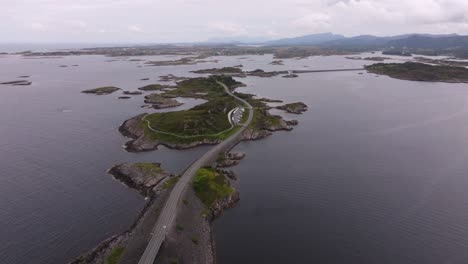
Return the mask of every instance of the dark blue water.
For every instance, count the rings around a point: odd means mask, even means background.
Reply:
[[[19,75],[31,75],[32,86],[0,86],[0,262],[7,264],[38,263],[44,264],[65,263],[82,253],[94,247],[101,241],[128,228],[134,221],[145,204],[144,197],[114,180],[105,172],[116,163],[140,161],[161,162],[171,173],[179,173],[207,148],[202,148],[180,152],[163,149],[150,153],[126,153],[122,147],[126,140],[117,131],[118,126],[126,119],[148,110],[140,108],[143,103],[143,96],[136,96],[128,100],[119,100],[120,92],[106,96],[82,95],[81,90],[107,85],[113,85],[132,90],[145,85],[139,78],[150,77],[157,80],[155,69],[137,68],[136,63],[124,62],[106,62],[107,58],[99,56],[74,57],[59,59],[25,59],[8,56],[0,59],[0,82],[16,80]],[[62,68],[58,65],[80,64],[79,66]],[[188,105],[194,105],[189,99]]]
[[[406,82],[352,72],[301,75],[298,79],[268,78],[248,78],[240,80],[250,85],[244,91],[289,102],[304,101],[311,109],[303,115],[287,117],[299,119],[300,124],[293,132],[280,132],[265,140],[240,144],[237,148],[247,152],[247,158],[235,169],[240,176],[241,203],[217,221],[215,228],[219,263],[467,263],[468,212],[466,172],[468,119],[466,105],[468,85]],[[270,56],[218,57],[221,62],[172,67],[139,67],[143,62],[129,62],[127,57],[114,62],[103,56],[85,56],[56,59],[25,59],[15,56],[0,56],[0,81],[11,81],[22,75],[31,75],[32,86],[0,86],[0,263],[14,264],[23,263],[40,264],[65,263],[103,240],[128,228],[144,205],[144,198],[111,178],[104,172],[115,163],[139,161],[162,162],[164,168],[178,174],[196,157],[208,149],[204,147],[182,152],[163,149],[154,152],[135,154],[123,152],[121,145],[126,141],[115,129],[126,119],[148,110],[141,109],[142,97],[136,96],[128,100],[118,100],[119,93],[106,96],[81,95],[82,90],[111,84],[131,91],[145,84],[140,78],[150,78],[149,84],[157,81],[158,76],[173,73],[180,76],[194,76],[190,70],[243,64],[245,69],[318,69],[356,67],[366,62],[350,60],[335,56],[286,61],[284,66],[267,65],[274,59]],[[176,56],[145,58],[159,60],[176,59]],[[181,109],[198,103],[190,100]]]
[[[311,74],[289,81],[280,78],[255,80],[255,86],[244,89],[265,97],[283,99],[289,102],[302,101],[309,105],[309,111],[303,115],[287,117],[299,119],[300,124],[294,131],[278,133],[264,141],[243,143],[236,148],[247,153],[247,157],[235,170],[240,176],[241,202],[236,208],[227,211],[215,224],[219,263],[357,263],[361,264],[384,263],[414,264],[427,263],[468,263],[468,198],[467,194],[468,184],[468,85],[460,84],[422,83],[348,73]]]

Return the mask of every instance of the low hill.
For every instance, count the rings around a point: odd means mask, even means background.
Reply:
[[[344,35],[339,35],[331,33],[320,33],[318,34],[313,34],[307,35],[291,38],[287,38],[270,41],[263,43],[265,45],[275,46],[292,45],[316,45],[327,42],[336,40],[345,39]]]

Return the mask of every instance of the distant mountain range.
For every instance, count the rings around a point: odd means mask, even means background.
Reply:
[[[302,36],[291,38],[285,38],[277,40],[269,41],[262,43],[264,45],[274,46],[291,45],[316,45],[328,42],[336,41],[340,41],[346,39],[343,35],[339,35],[331,33],[321,33],[319,34],[313,34]]]
[[[330,33],[321,33],[319,34],[313,34],[290,38],[285,38],[276,40],[262,41],[250,39],[251,41],[246,39],[237,41],[234,39],[227,39],[230,41],[223,41],[223,39],[219,39],[215,42],[205,42],[205,44],[257,45],[261,45],[266,47],[317,46],[325,48],[330,48],[354,51],[363,51],[382,50],[388,54],[401,55],[417,54],[426,55],[444,55],[468,58],[468,36],[453,34],[420,34],[418,33],[383,37],[368,35],[363,35],[352,37],[346,37],[342,35]]]
[[[462,36],[455,34],[438,35],[426,34],[410,34],[382,37],[367,35],[363,35],[352,37],[348,37],[331,33],[320,33],[291,38],[287,38],[264,42],[260,44],[271,46],[312,45],[338,47],[389,47],[394,46],[398,47],[407,46],[414,48],[424,46],[428,48],[432,48],[436,47],[441,48],[446,48],[450,46],[465,45],[468,36]]]
[[[299,37],[266,42],[263,44],[270,46],[301,46],[308,45],[351,50],[358,51],[374,50],[378,49],[383,50],[385,54],[402,55],[416,54],[425,55],[443,55],[454,56],[464,58],[468,58],[468,36],[464,36],[455,34],[435,35],[429,34],[410,34],[384,37],[380,37],[369,35],[364,35],[353,37],[346,37],[329,33],[316,34]]]

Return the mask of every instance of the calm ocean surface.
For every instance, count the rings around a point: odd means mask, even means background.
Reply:
[[[285,115],[291,119],[298,119],[301,123],[293,132],[279,132],[264,140],[240,144],[236,149],[247,152],[247,157],[234,170],[238,173],[241,202],[215,222],[215,233],[219,263],[356,263],[363,264],[386,263],[465,263],[468,258],[468,199],[466,195],[468,163],[468,85],[408,82],[354,72],[305,74],[296,79],[272,78],[241,78],[249,86],[239,90],[287,102],[302,101],[309,105],[309,111],[302,115]],[[114,163],[142,161],[161,162],[166,169],[177,174],[209,147],[180,151],[164,149],[147,153],[125,153],[122,148],[125,140],[116,129],[126,119],[148,110],[140,108],[143,103],[142,95],[119,101],[120,92],[105,96],[94,96],[79,93],[85,89],[113,84],[128,91],[157,81],[158,76],[171,73],[181,76],[194,76],[190,70],[243,64],[245,69],[320,69],[355,67],[367,62],[348,60],[341,56],[319,57],[301,60],[286,60],[284,66],[268,66],[272,56],[218,57],[221,62],[175,67],[140,67],[142,62],[130,62],[126,57],[110,63],[104,56],[84,56],[53,59],[25,59],[20,56],[0,56],[0,82],[17,80],[19,75],[31,75],[32,86],[0,86],[0,257],[5,264],[39,264],[66,263],[108,237],[123,231],[135,220],[145,201],[138,193],[113,180],[106,172]],[[168,55],[144,59],[164,60],[177,58]],[[182,110],[199,102],[188,99]],[[150,82],[142,82],[140,78],[150,78]]]

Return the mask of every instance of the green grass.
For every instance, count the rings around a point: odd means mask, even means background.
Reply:
[[[199,238],[195,236],[194,235],[191,239],[191,240],[194,244],[198,245],[199,241]]]
[[[230,88],[233,89],[237,87],[243,86],[244,84],[233,79],[232,77],[220,75],[216,75],[216,76],[193,78],[178,82],[177,84],[177,88],[173,90],[167,91],[163,94],[170,96],[190,97],[197,98],[203,98],[208,100],[212,100],[220,96],[226,96],[224,88],[216,82],[218,81],[222,82]]]
[[[169,144],[190,144],[195,142],[206,141],[212,143],[216,143],[229,137],[241,128],[241,126],[236,126],[230,130],[231,125],[226,114],[234,108],[239,106],[243,106],[242,103],[227,94],[222,86],[217,83],[217,80],[227,85],[231,90],[243,84],[228,76],[217,75],[204,78],[194,78],[178,82],[176,89],[164,92],[161,96],[170,97],[184,96],[189,97],[202,98],[209,101],[188,110],[172,112],[156,113],[148,115],[140,122],[139,126],[143,128],[147,139]],[[271,116],[265,113],[266,104],[258,99],[252,99],[253,95],[237,93],[237,96],[247,100],[256,108],[254,112],[256,119],[252,128],[262,129],[270,124],[278,124],[281,120],[276,117]],[[248,117],[248,108],[242,117],[242,123],[246,122]],[[150,123],[151,128],[158,131],[149,130],[146,120]]]
[[[197,196],[207,207],[211,207],[213,203],[228,196],[232,194],[234,190],[229,184],[225,176],[217,172],[211,168],[206,167],[198,170],[194,178],[193,183],[193,187],[195,191]]]
[[[171,143],[188,143],[205,139],[222,140],[230,136],[236,130],[229,131],[225,131],[231,128],[227,115],[230,110],[236,107],[240,104],[237,100],[227,95],[217,97],[217,98],[188,110],[172,112],[158,113],[147,115],[145,120],[149,121],[152,128],[164,132],[175,134],[176,136],[153,131],[146,126],[146,121],[142,121],[142,124],[145,128],[145,134],[151,139]]]
[[[279,125],[282,119],[281,117],[277,116],[269,115],[265,109],[261,108],[254,108],[254,112],[252,121],[249,125],[249,128],[256,130],[260,130],[265,129],[271,126],[275,126]]]
[[[177,83],[177,88],[173,90],[164,92],[168,95],[173,95],[183,97],[205,98],[206,99],[214,98],[220,95],[224,95],[224,88],[216,82],[216,78],[200,78],[194,78],[181,81]]]
[[[106,264],[116,264],[119,260],[124,251],[124,248],[122,247],[117,247],[115,248],[114,248],[106,259]]]
[[[180,224],[176,224],[176,230],[181,231],[185,230],[184,229],[184,226]]]
[[[159,176],[157,175],[163,172],[163,171],[157,163],[135,163],[134,166],[145,174],[147,175],[154,176]]]
[[[175,258],[173,258],[169,260],[169,263],[172,264],[179,264],[179,260]]]
[[[171,177],[163,183],[163,188],[166,189],[172,188],[178,181],[180,177],[176,176],[178,177]]]
[[[223,163],[227,158],[226,159],[226,154],[225,152],[221,152],[221,154],[220,152],[216,160],[216,163]]]

